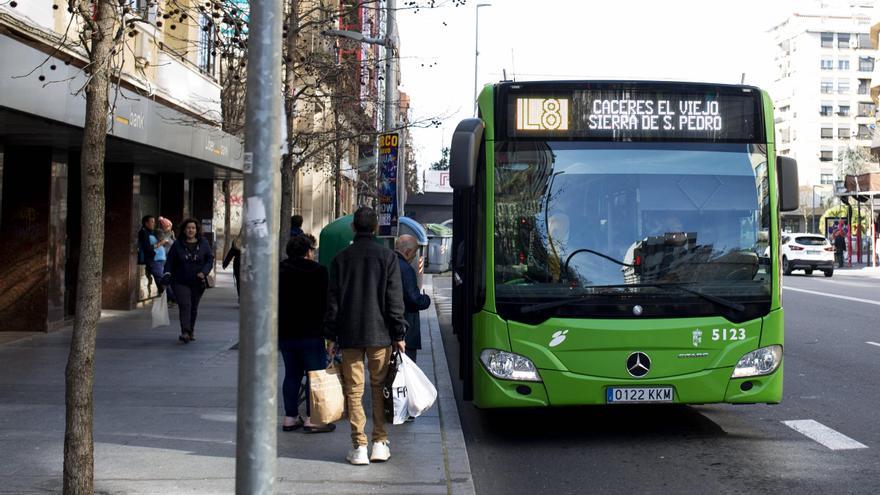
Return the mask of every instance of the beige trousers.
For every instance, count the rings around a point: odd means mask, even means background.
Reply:
[[[391,351],[391,347],[371,347],[369,348],[348,348],[342,349],[342,367],[344,390],[351,428],[352,446],[357,447],[367,445],[366,426],[366,418],[362,401],[365,386],[364,363],[365,355],[370,376],[373,423],[372,442],[387,441],[387,433],[385,427],[382,387],[388,371],[389,362]]]

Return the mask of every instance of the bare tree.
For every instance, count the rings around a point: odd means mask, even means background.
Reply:
[[[69,6],[84,23],[83,45],[88,55],[88,81],[85,88],[86,98],[86,109],[81,156],[82,211],[82,238],[80,252],[90,254],[80,259],[75,321],[65,376],[66,380],[65,396],[66,412],[63,479],[64,494],[93,494],[94,460],[93,429],[93,391],[95,343],[101,308],[105,205],[104,164],[110,97],[112,59],[119,42],[123,39],[124,28],[120,26],[122,11],[119,2],[111,0],[96,0],[92,3],[79,0],[69,0]]]

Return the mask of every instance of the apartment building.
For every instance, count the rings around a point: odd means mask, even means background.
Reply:
[[[80,152],[85,111],[86,53],[76,41],[80,27],[66,10],[66,3],[50,0],[21,0],[0,3],[0,214],[0,320],[0,331],[49,330],[60,327],[74,315],[77,269],[80,258],[91,253],[80,253]],[[112,124],[106,143],[106,235],[104,258],[103,307],[109,309],[130,309],[148,295],[142,267],[137,265],[136,236],[142,215],[163,215],[178,225],[184,217],[195,217],[209,233],[214,230],[215,180],[241,178],[242,143],[239,139],[221,131],[219,74],[210,12],[178,14],[172,20],[159,15],[166,3],[131,0],[131,16],[146,20],[126,34],[124,47],[115,61]]]
[[[874,14],[874,2],[870,0],[821,0],[803,3],[798,10],[769,31],[773,39],[777,69],[776,79],[770,90],[775,106],[777,153],[795,158],[798,162],[802,196],[800,210],[783,214],[783,229],[793,231],[816,230],[816,223],[824,210],[823,206],[833,197],[833,183],[840,173],[840,160],[847,149],[854,148],[869,153],[874,130],[876,104],[871,97],[871,81],[877,53],[870,36],[871,20]]]

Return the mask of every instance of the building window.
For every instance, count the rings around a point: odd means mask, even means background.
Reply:
[[[874,49],[871,42],[870,35],[866,33],[858,34],[858,42],[859,48],[866,49]]]
[[[832,115],[833,107],[831,104],[825,104],[823,103],[820,107],[820,115],[823,116],[830,116]]]
[[[820,175],[820,183],[824,185],[829,185],[833,184],[834,181],[833,174],[829,174],[823,173],[821,174]]]
[[[786,128],[780,130],[780,138],[782,143],[789,143],[791,139],[791,134],[790,129]]]
[[[870,80],[868,79],[859,79],[859,81],[858,94],[862,95],[864,94],[868,94],[870,85]]]
[[[859,102],[858,107],[858,117],[870,117],[874,115],[875,105],[872,103]]]
[[[822,149],[820,152],[820,161],[832,161],[833,159],[833,150],[829,149]]]
[[[850,33],[838,33],[837,35],[838,41],[838,45],[837,43],[838,48],[850,48]]]
[[[859,124],[858,127],[858,131],[857,138],[860,139],[871,139],[871,131],[868,126],[868,125],[863,124]]]
[[[203,73],[208,75],[213,76],[216,62],[216,52],[214,23],[209,16],[201,15],[199,19],[200,32],[199,33],[198,58],[198,67]]]
[[[833,47],[833,33],[821,33],[821,46],[824,47],[829,48]]]
[[[845,58],[843,58],[838,60],[838,69],[841,70],[849,70],[850,68],[850,60]]]
[[[850,114],[850,108],[849,104],[840,104],[838,108],[839,108],[838,113],[839,116],[849,116]]]
[[[859,72],[872,72],[874,68],[874,61],[873,57],[859,57]]]
[[[841,94],[845,94],[850,92],[850,81],[847,79],[842,79],[838,81],[838,93]]]
[[[838,129],[838,138],[842,140],[848,140],[850,137],[850,132],[851,132],[849,127],[841,127],[839,128]]]
[[[822,128],[821,129],[821,138],[824,139],[833,139],[833,128],[829,127],[824,127]]]
[[[820,66],[821,70],[833,70],[833,60],[829,58],[824,58],[820,60]]]
[[[824,94],[829,94],[833,93],[833,89],[834,84],[833,81],[829,80],[823,80],[821,83],[820,88],[820,92]]]

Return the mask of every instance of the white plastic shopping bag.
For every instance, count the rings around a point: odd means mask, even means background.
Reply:
[[[152,320],[152,329],[161,326],[168,326],[170,323],[168,311],[167,296],[167,290],[165,290],[160,298],[154,300],[151,312]]]
[[[437,396],[437,390],[428,378],[406,354],[401,354],[401,361],[402,369],[399,370],[398,374],[403,374],[405,378],[408,412],[410,416],[418,417],[430,408],[436,400]]]
[[[388,388],[388,392],[393,403],[393,413],[392,424],[397,425],[405,423],[409,416],[408,407],[408,403],[409,399],[405,376],[404,361],[400,358],[404,357],[400,352],[395,352],[396,364],[396,372],[392,384]]]

